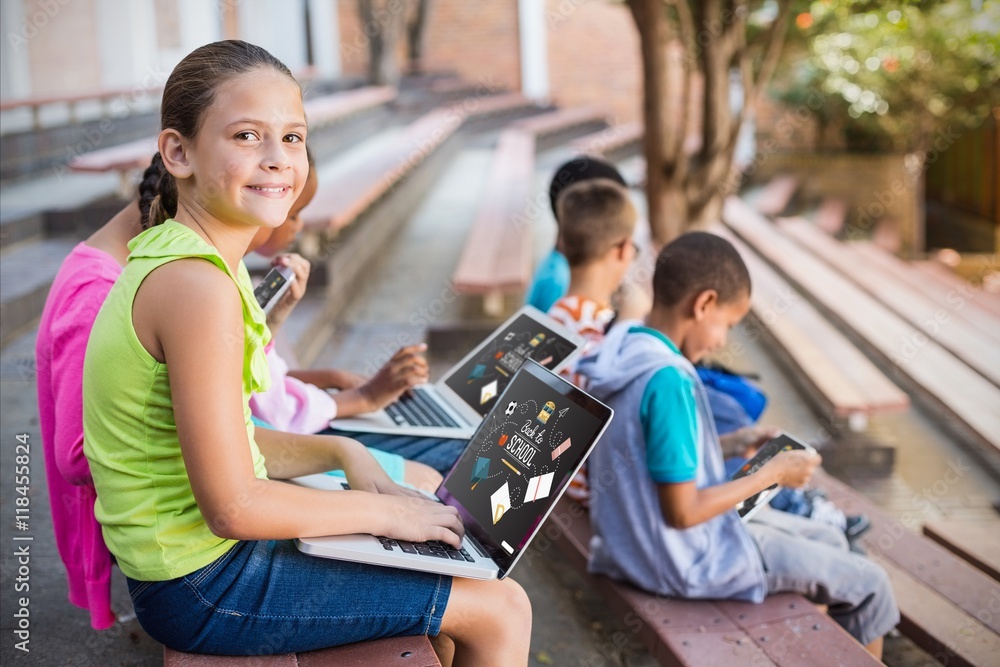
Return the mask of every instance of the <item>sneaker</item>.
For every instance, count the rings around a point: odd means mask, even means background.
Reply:
[[[866,515],[852,515],[847,517],[846,522],[845,534],[849,542],[853,545],[858,539],[862,535],[870,529],[871,525],[870,521]]]

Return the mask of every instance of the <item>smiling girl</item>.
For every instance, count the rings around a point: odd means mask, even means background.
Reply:
[[[303,651],[380,637],[440,633],[454,642],[456,664],[495,665],[526,664],[530,632],[530,604],[514,581],[480,582],[310,557],[296,551],[292,538],[364,532],[416,541],[436,539],[458,546],[463,530],[456,511],[395,485],[357,441],[253,429],[248,403],[251,392],[265,389],[268,379],[264,348],[270,336],[241,259],[258,229],[281,226],[304,186],[308,170],[305,146],[307,128],[300,87],[283,64],[258,46],[227,40],[196,49],[174,69],[163,91],[158,155],[165,172],[149,212],[154,222],[168,218],[131,241],[129,261],[97,317],[88,346],[84,372],[84,443],[98,497],[94,508],[108,546],[124,572],[140,623],[152,637],[176,650],[242,655]],[[289,477],[338,468],[344,470],[353,491],[333,493],[272,481],[267,475]]]

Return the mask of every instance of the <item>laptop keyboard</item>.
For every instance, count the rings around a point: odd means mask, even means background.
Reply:
[[[419,389],[413,389],[385,408],[386,412],[397,425],[405,425],[431,427],[450,427],[457,428],[459,425],[443,411],[430,395]]]
[[[475,560],[464,547],[457,551],[447,543],[436,541],[431,541],[420,543],[416,543],[384,537],[377,537],[385,550],[390,551],[398,550],[407,553],[448,560],[475,562]]]

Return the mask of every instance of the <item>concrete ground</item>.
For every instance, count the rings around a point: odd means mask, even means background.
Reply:
[[[115,577],[114,602],[124,617],[113,629],[99,633],[90,630],[87,615],[66,602],[65,582],[51,530],[36,407],[32,352],[32,333],[0,353],[0,463],[6,472],[0,480],[0,570],[3,595],[0,604],[0,659],[6,665],[161,665],[161,649],[127,616],[130,607],[122,576]],[[429,326],[453,325],[464,320],[467,304],[456,298],[448,279],[460,252],[466,226],[485,183],[490,153],[472,145],[459,152],[413,215],[409,225],[384,252],[385,257],[373,279],[363,285],[343,286],[358,292],[352,304],[335,325],[331,342],[323,349],[313,365],[336,365],[361,372],[370,371],[401,342],[423,339]],[[962,449],[916,408],[901,414],[873,420],[870,433],[876,440],[896,447],[896,468],[888,477],[870,478],[848,472],[848,480],[897,516],[973,518],[985,514],[1000,498],[1000,484],[979,471]],[[534,611],[531,665],[652,665],[656,663],[580,576],[562,564],[552,551],[533,550],[512,575],[530,594]],[[763,347],[738,329],[733,338],[745,351],[733,362],[737,368],[757,372],[772,402],[763,420],[807,436],[818,432],[821,426],[792,383]],[[27,434],[30,447],[29,517],[26,530],[16,530],[13,474],[18,434]],[[904,638],[890,638],[886,650],[886,664],[907,667],[936,664]],[[30,654],[16,648],[16,597],[29,597]],[[542,195],[535,231],[537,255],[547,251],[555,230]],[[563,153],[554,150],[539,156],[536,182],[540,195]],[[437,375],[466,351],[457,349],[431,350],[432,370]],[[969,468],[957,483],[942,488],[940,481],[949,461]],[[31,552],[27,572],[19,569],[14,549],[27,545]]]

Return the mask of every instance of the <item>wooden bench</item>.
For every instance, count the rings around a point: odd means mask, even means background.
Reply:
[[[570,142],[570,146],[580,154],[603,157],[610,160],[620,159],[626,155],[641,152],[644,135],[644,125],[640,122],[608,126],[604,129],[578,138]]]
[[[622,619],[626,630],[636,635],[661,665],[728,665],[794,666],[881,665],[853,638],[814,605],[800,595],[782,594],[768,597],[762,604],[728,601],[698,601],[671,599],[650,594],[602,576],[589,575],[594,587]],[[578,504],[564,497],[556,504],[544,535],[554,541],[568,562],[585,574],[592,532],[587,511]]]
[[[966,289],[970,283],[945,265],[935,259],[913,262],[915,268],[938,281],[955,289]],[[987,292],[979,287],[972,286],[977,295],[976,303],[996,315],[1000,315],[1000,294]]]
[[[389,667],[440,667],[440,663],[427,636],[416,636],[375,640],[315,651],[271,656],[216,656],[186,653],[164,648],[164,667],[367,667],[374,665]]]
[[[741,254],[750,272],[753,286],[751,304],[752,324],[749,332],[751,336],[764,335],[774,344],[771,348],[787,368],[820,414],[835,424],[845,424],[853,431],[864,431],[869,415],[901,410],[909,406],[909,396],[890,380],[849,340],[826,319],[773,269],[741,241],[721,227],[711,230],[730,240]]]
[[[724,205],[723,216],[724,222],[762,257],[778,270],[865,351],[874,356],[882,368],[897,382],[906,382],[929,407],[944,416],[945,423],[980,453],[984,463],[1000,473],[1000,412],[995,407],[1000,404],[1000,389],[925,334],[882,305],[873,297],[790,239],[739,198],[729,197]]]
[[[545,150],[582,133],[591,132],[606,127],[606,116],[603,110],[593,107],[572,107],[532,116],[512,123],[510,127],[534,135],[537,150]]]
[[[989,521],[970,521],[940,520],[927,523],[923,526],[923,534],[958,556],[995,580],[1000,582],[1000,517]]]
[[[452,278],[456,291],[461,294],[482,295],[485,314],[498,317],[503,311],[503,294],[510,292],[522,292],[531,280],[533,236],[531,228],[532,184],[534,173],[535,144],[533,134],[513,129],[503,131],[499,136],[485,190]]]
[[[755,208],[762,214],[769,217],[780,215],[787,207],[799,186],[799,180],[794,176],[783,174],[774,177],[759,193],[755,201]]]
[[[1000,339],[995,337],[1000,330],[1000,318],[994,322],[994,334],[980,333],[976,324],[965,317],[964,301],[935,298],[918,288],[898,278],[896,273],[884,270],[881,264],[870,261],[872,255],[882,251],[874,246],[869,246],[866,255],[856,253],[851,245],[834,239],[803,218],[778,219],[778,227],[782,232],[842,274],[913,326],[921,330],[994,384],[1000,386]]]
[[[872,265],[890,273],[898,280],[939,303],[949,303],[958,309],[957,315],[981,334],[992,337],[995,341],[1000,342],[1000,310],[992,307],[991,295],[951,272],[936,262],[943,275],[935,276],[922,267],[929,262],[914,262],[906,261],[868,241],[859,241],[851,244],[856,252]]]
[[[899,630],[940,662],[950,667],[995,665],[1000,654],[1000,583],[977,569],[932,540],[909,530],[903,523],[888,515],[872,502],[842,482],[821,472],[814,476],[814,482],[825,490],[830,500],[848,514],[866,514],[872,523],[872,528],[859,539],[870,558],[881,565],[890,577],[902,618]]]
[[[121,179],[121,193],[124,198],[130,198],[134,189],[131,175],[148,167],[157,149],[157,137],[153,136],[97,150],[71,158],[68,166],[72,171],[98,173],[117,171]],[[381,87],[367,87],[359,89],[341,92],[305,101],[304,106],[311,129],[326,127],[346,120],[387,103],[397,96],[395,88]]]

